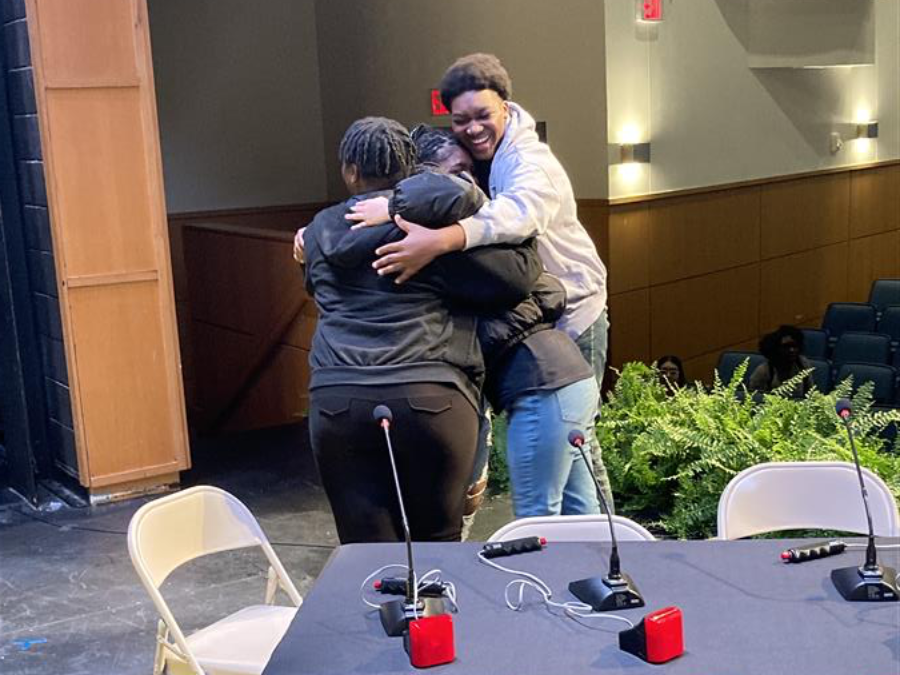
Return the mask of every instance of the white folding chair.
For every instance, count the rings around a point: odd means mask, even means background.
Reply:
[[[488,542],[506,541],[523,537],[540,536],[554,542],[595,541],[610,541],[610,533],[607,515],[569,515],[567,516],[541,516],[524,518],[515,520],[500,528],[489,537]],[[652,541],[656,538],[641,525],[625,517],[614,515],[613,520],[616,536],[619,541]]]
[[[132,563],[161,616],[158,626],[154,675],[159,675],[167,668],[171,675],[245,675],[261,673],[303,601],[300,595],[252,514],[238,499],[223,490],[208,486],[198,486],[145,504],[132,517],[128,530],[128,546]],[[184,563],[204,555],[249,547],[261,547],[270,565],[264,605],[249,606],[186,637],[174,618],[159,589],[169,574]],[[278,586],[287,594],[294,607],[272,605]]]
[[[762,533],[796,529],[825,529],[867,534],[868,528],[855,465],[847,462],[803,462],[763,463],[744,470],[731,480],[720,497],[717,516],[717,534],[719,539],[736,539]],[[863,467],[864,484],[867,490],[874,531],[877,536],[900,536],[900,519],[896,502],[886,484],[875,474]]]

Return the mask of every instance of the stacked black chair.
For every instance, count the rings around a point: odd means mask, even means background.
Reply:
[[[817,390],[822,393],[829,393],[833,387],[832,368],[829,361],[822,359],[813,359],[811,358],[807,360],[814,369],[812,376]]]
[[[828,333],[830,346],[834,346],[840,336],[847,331],[864,332],[874,332],[877,322],[877,312],[874,305],[867,303],[831,303],[828,307],[821,327]]]
[[[873,400],[876,405],[890,406],[896,403],[896,375],[897,371],[894,367],[887,365],[856,363],[851,362],[842,364],[838,370],[835,382],[839,383],[852,376],[854,393],[863,383],[872,382],[874,386],[873,393]]]
[[[809,359],[826,359],[828,355],[828,335],[825,330],[809,328],[802,328],[801,331],[804,337],[804,346],[802,354]]]
[[[883,313],[886,307],[892,305],[900,305],[900,279],[879,279],[874,281],[870,290],[869,303],[875,306],[879,316]]]
[[[900,304],[886,306],[883,309],[876,329],[880,333],[890,335],[892,343],[892,350],[897,351],[900,346]]]
[[[837,369],[844,363],[850,362],[886,365],[890,363],[891,351],[891,336],[878,333],[871,333],[846,331],[837,339],[832,359]]]
[[[720,378],[724,384],[730,383],[736,369],[745,360],[750,360],[743,379],[745,385],[749,384],[749,378],[755,369],[767,360],[760,353],[750,352],[727,351],[721,354],[716,369]]]

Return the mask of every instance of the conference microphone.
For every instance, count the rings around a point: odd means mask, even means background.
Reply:
[[[484,545],[481,554],[483,558],[488,559],[509,556],[529,552],[542,550],[547,543],[546,539],[542,537],[533,536],[500,542],[490,542]]]
[[[400,577],[387,577],[374,582],[373,587],[376,592],[388,595],[406,595],[408,587],[408,580]],[[423,597],[440,597],[444,596],[447,590],[447,584],[439,581],[431,581],[419,585],[417,589],[418,596]]]
[[[861,469],[853,431],[850,423],[852,418],[852,405],[850,401],[842,398],[836,402],[835,411],[842,420],[847,433],[859,481],[862,499],[865,510],[868,528],[868,540],[864,565],[860,567],[847,567],[833,570],[831,574],[832,582],[846,601],[898,601],[897,575],[895,569],[880,566],[877,561],[874,531],[868,500],[868,496]]]
[[[391,466],[405,538],[408,562],[408,573],[404,598],[383,603],[379,608],[381,623],[388,637],[403,636],[405,649],[409,655],[411,664],[416,667],[427,667],[452,662],[455,658],[452,617],[447,612],[443,597],[419,597],[414,567],[411,536],[391,440],[390,429],[393,418],[392,412],[388,406],[381,404],[373,408],[373,418],[383,430]]]
[[[644,606],[644,600],[631,578],[621,571],[617,540],[611,510],[584,448],[585,438],[583,433],[576,429],[569,433],[568,442],[580,451],[583,460],[595,484],[597,494],[607,514],[611,537],[611,550],[608,574],[604,576],[597,576],[571,582],[567,588],[580,600],[591,606],[594,611],[605,611],[634,608]]]
[[[832,541],[805,547],[788,549],[782,552],[780,557],[784,563],[799,563],[839,554],[845,551],[846,547],[845,543],[841,541]]]

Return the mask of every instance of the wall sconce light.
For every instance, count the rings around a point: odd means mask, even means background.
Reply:
[[[619,145],[619,163],[623,164],[640,163],[650,163],[650,142],[643,143],[623,143]]]
[[[870,139],[878,137],[878,122],[874,120],[860,123],[856,124],[856,139]]]

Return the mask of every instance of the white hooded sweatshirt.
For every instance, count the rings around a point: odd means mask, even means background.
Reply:
[[[517,243],[537,235],[540,256],[547,271],[560,279],[566,290],[567,310],[556,326],[575,339],[597,320],[607,305],[606,270],[589,235],[578,219],[575,198],[567,174],[548,146],[538,139],[534,118],[517,104],[510,102],[508,119],[504,135],[492,161],[489,182],[490,202],[484,205],[475,216],[460,221],[466,236],[466,248],[502,243]]]

